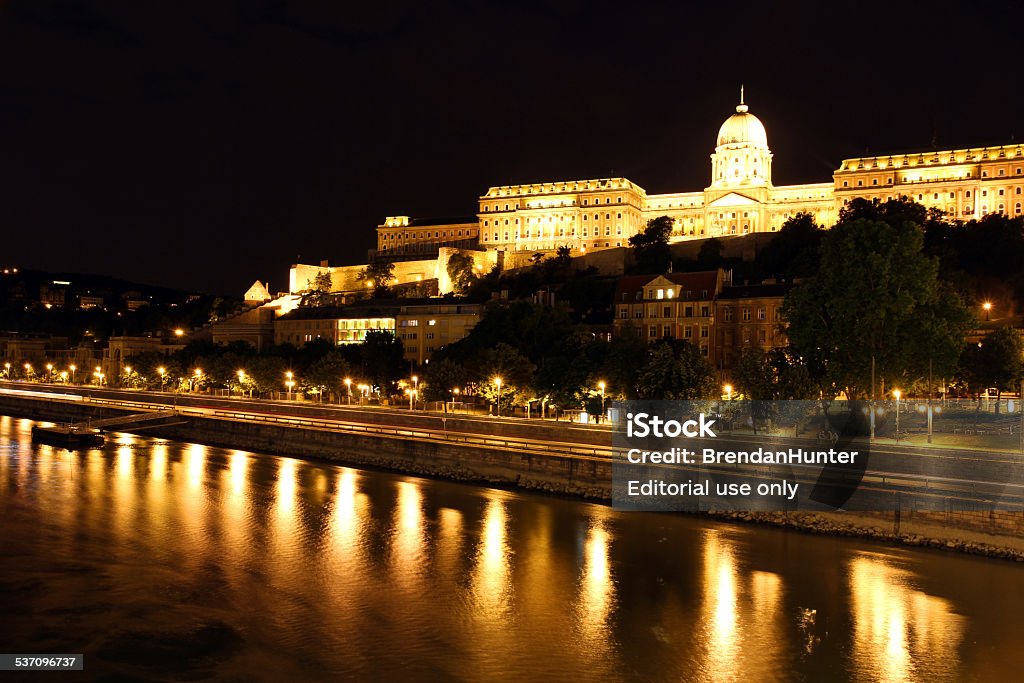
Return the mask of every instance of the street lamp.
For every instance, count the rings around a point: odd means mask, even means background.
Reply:
[[[240,396],[244,396],[244,386],[246,375],[245,371],[240,369],[236,373],[238,377],[239,383],[240,392]]]
[[[10,380],[11,363],[7,361],[4,365],[5,369],[5,377]]]
[[[348,398],[348,404],[351,405],[352,393],[352,382],[351,378],[346,377],[343,381],[347,388]]]
[[[896,414],[895,423],[896,439],[898,443],[899,437],[899,426],[900,404],[900,399],[902,394],[899,389],[893,389],[893,395],[896,401]]]
[[[199,383],[201,380],[203,375],[202,370],[197,368],[194,372],[194,377],[193,384],[194,390],[199,390]]]
[[[456,402],[456,398],[460,393],[460,389],[456,387],[451,389],[452,399],[452,411],[454,412]]]
[[[69,366],[69,369],[71,373],[71,383],[74,384],[75,382],[75,378],[74,378],[77,367],[74,363]]]
[[[285,385],[288,389],[288,400],[292,400],[291,399],[292,390],[295,384],[293,377],[294,376],[292,371],[288,371],[285,373],[286,379]]]
[[[47,381],[52,383],[53,375],[53,364],[48,362],[45,366],[47,370]]]
[[[730,384],[725,384],[723,387],[725,393],[728,401],[731,401],[731,395],[733,391],[733,386]]]
[[[601,399],[601,415],[603,416],[605,412],[605,392],[606,384],[603,380],[598,382],[598,387],[600,391]]]
[[[164,391],[164,385],[165,381],[166,369],[162,366],[157,368],[157,371],[160,376],[161,386],[161,391]],[[72,366],[72,370],[75,368]]]
[[[501,391],[502,381],[501,377],[495,377],[493,381],[496,386],[497,391],[497,395],[496,406],[497,417],[500,417],[500,407]]]
[[[990,321],[990,314],[992,307],[992,303],[987,301],[983,303],[982,307],[985,312],[985,317],[986,321]]]

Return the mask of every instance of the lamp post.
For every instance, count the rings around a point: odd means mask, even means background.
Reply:
[[[601,414],[603,419],[605,411],[605,393],[606,383],[603,381],[598,381],[598,387],[600,392],[601,398]]]
[[[240,396],[244,398],[245,390],[245,383],[246,375],[245,371],[240,369],[237,373],[239,384],[240,392]]]
[[[898,443],[899,437],[899,428],[900,406],[901,391],[898,389],[893,389],[893,395],[896,401],[896,415],[895,422],[896,440]]]
[[[160,377],[161,387],[161,392],[164,392],[164,387],[166,375],[166,369],[162,366],[157,368],[157,371]]]
[[[75,382],[75,373],[77,369],[76,364],[72,364],[68,366],[71,374],[71,383],[74,384]]]
[[[451,389],[452,399],[452,412],[454,412],[456,402],[456,398],[460,393],[460,389],[456,387],[456,388]]]
[[[47,382],[52,384],[53,378],[53,364],[48,362],[45,366],[47,370]]]
[[[494,381],[497,390],[496,409],[497,417],[500,417],[500,403],[501,395],[502,379],[499,377],[495,377],[493,381]]]
[[[11,363],[7,362],[4,364],[5,370],[5,377],[6,379],[10,379],[11,371]]]
[[[25,362],[24,367],[26,374],[26,380],[27,380],[31,379],[32,371],[32,364]]]
[[[346,377],[343,381],[347,388],[348,398],[348,404],[351,405],[352,393],[352,382],[351,378]]]
[[[992,302],[987,301],[982,304],[982,307],[985,312],[985,318],[986,322],[990,321],[990,314],[992,307]]]
[[[203,376],[203,373],[201,369],[197,368],[194,372],[194,376],[193,385],[194,390],[199,390],[199,384]]]
[[[726,394],[728,402],[729,401],[731,401],[731,395],[733,391],[733,388],[731,384],[725,384],[723,388]]]
[[[289,401],[292,397],[292,390],[295,384],[293,378],[294,376],[292,371],[288,371],[285,373],[286,379],[285,384],[288,390],[288,394],[287,395]]]

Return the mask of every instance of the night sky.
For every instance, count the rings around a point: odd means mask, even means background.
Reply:
[[[386,215],[451,216],[475,214],[477,197],[491,185],[624,175],[653,193],[705,188],[717,129],[737,104],[740,83],[746,83],[747,103],[767,127],[776,184],[827,181],[843,156],[1000,143],[1024,137],[1019,3],[710,3],[702,9],[678,3],[518,2],[500,6],[445,2],[105,2],[0,1],[0,263],[31,268],[95,272],[198,291],[241,293],[257,277],[283,290],[291,262],[361,263],[375,242],[375,227]]]

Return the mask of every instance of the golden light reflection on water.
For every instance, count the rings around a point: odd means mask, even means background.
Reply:
[[[185,456],[187,484],[190,489],[199,489],[202,485],[207,453],[206,447],[200,444],[190,444]]]
[[[277,512],[279,516],[290,516],[294,511],[296,502],[295,498],[297,485],[296,462],[289,458],[282,458],[279,466],[276,489]]]
[[[914,574],[897,566],[892,560],[863,552],[851,561],[849,572],[850,597],[853,617],[852,666],[861,680],[878,681],[956,680],[959,666],[958,650],[966,621],[953,611],[948,600],[927,594],[912,585]]]
[[[366,494],[359,492],[359,483],[362,475],[358,471],[348,468],[343,468],[338,472],[332,511],[332,518],[328,526],[332,538],[329,548],[339,576],[344,582],[355,582],[363,579],[365,552],[368,530],[365,520],[369,518],[370,499]]]
[[[232,451],[228,457],[228,467],[221,472],[221,489],[223,493],[224,531],[226,544],[236,553],[236,561],[232,566],[237,566],[242,557],[246,556],[249,545],[246,541],[247,521],[247,502],[246,498],[249,457],[244,451]]]
[[[500,625],[511,603],[511,589],[507,539],[507,516],[504,502],[492,494],[487,503],[482,523],[481,537],[472,576],[472,593],[475,616],[483,621]]]
[[[703,554],[703,592],[705,599],[701,622],[704,626],[704,636],[708,653],[708,665],[704,668],[710,680],[728,680],[732,678],[729,668],[721,666],[723,662],[734,662],[737,657],[737,599],[735,547],[733,542],[716,529],[707,531]]]
[[[421,485],[420,481],[397,481],[398,495],[392,525],[392,540],[391,557],[392,575],[401,588],[406,589],[414,587],[416,577],[426,570],[422,560],[424,552],[424,522],[423,518]]]
[[[583,565],[579,582],[579,592],[575,612],[582,645],[595,670],[609,676],[616,666],[611,658],[615,650],[615,639],[610,619],[616,603],[616,586],[610,564],[610,534],[602,515],[591,519],[584,545]]]

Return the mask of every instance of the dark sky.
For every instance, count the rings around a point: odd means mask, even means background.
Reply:
[[[751,111],[764,120],[774,154],[774,183],[827,182],[841,157],[914,149],[999,143],[1024,137],[1020,3],[746,3],[522,2],[486,5],[468,2],[118,2],[0,0],[0,263],[26,267],[99,272],[156,284],[239,294],[257,277],[283,289],[291,262],[359,263],[375,241],[375,227],[386,215],[445,216],[475,214],[476,197],[494,184],[625,175],[651,192],[698,190],[708,185],[716,129],[733,110],[743,81]]]

